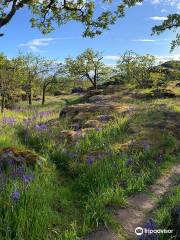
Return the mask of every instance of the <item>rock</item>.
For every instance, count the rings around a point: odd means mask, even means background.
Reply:
[[[175,206],[174,207],[171,211],[171,229],[175,230],[174,231],[173,234],[176,235],[176,239],[180,239],[180,206],[179,204]]]
[[[44,159],[32,152],[28,150],[21,150],[14,148],[5,148],[0,151],[0,165],[3,166],[8,167],[6,166],[13,165],[21,166],[25,165],[35,167],[35,165],[41,165],[44,160]]]
[[[171,90],[165,89],[154,89],[156,90],[152,90],[150,93],[152,96],[152,98],[174,98],[175,96],[175,95]]]
[[[166,89],[156,89],[154,90],[153,90],[148,93],[133,93],[133,97],[137,98],[138,99],[148,99],[163,98],[173,98],[177,96],[170,90]]]
[[[58,90],[54,92],[54,96],[57,96],[66,95],[67,93],[63,91]]]
[[[91,113],[91,114],[96,112],[99,111],[107,110],[107,111],[112,109],[112,105],[108,104],[94,104],[87,103],[83,104],[77,104],[69,106],[67,106],[61,110],[59,117],[61,118],[64,117],[68,117],[73,118],[77,115],[81,113]]]
[[[118,98],[117,96],[111,95],[96,95],[88,98],[88,102],[92,103],[99,102],[105,102],[114,100]]]
[[[101,121],[99,122],[105,123],[115,119],[116,118],[112,115],[100,115],[96,117],[96,120]]]
[[[67,141],[68,144],[76,144],[81,138],[85,136],[85,133],[81,131],[68,130],[64,130],[60,132],[59,137],[58,135],[59,140],[63,140],[62,139]]]
[[[77,88],[73,88],[71,91],[72,95],[74,93],[81,93],[79,94],[86,92],[84,91],[86,90],[81,87],[75,87]]]
[[[97,128],[101,127],[102,124],[100,124],[102,123],[97,120],[87,120],[89,121],[85,122],[84,127],[87,128],[94,128],[99,129]]]
[[[88,101],[89,98],[93,96],[99,95],[103,95],[103,90],[101,89],[88,89],[87,93],[84,95],[83,99],[86,101]]]

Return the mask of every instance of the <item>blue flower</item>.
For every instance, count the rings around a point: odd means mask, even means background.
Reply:
[[[20,193],[18,191],[14,191],[11,196],[12,200],[15,202],[17,202],[20,198]]]
[[[23,179],[24,183],[29,183],[34,180],[34,175],[32,174],[26,174],[28,175],[23,175]]]

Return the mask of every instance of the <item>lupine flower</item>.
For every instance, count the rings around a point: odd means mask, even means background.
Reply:
[[[158,240],[159,238],[157,234],[155,234],[151,233],[153,234],[148,233],[150,234],[146,233],[145,235],[145,233],[141,235],[139,239],[140,240]],[[157,227],[155,221],[152,219],[148,219],[144,226],[145,229],[149,230],[153,230],[157,229]]]
[[[101,128],[96,127],[95,130],[97,131],[101,131],[103,129]]]
[[[34,175],[32,174],[25,174],[27,175],[23,175],[23,179],[24,183],[29,183],[34,180]]]
[[[76,153],[72,152],[71,152],[68,154],[70,158],[74,158],[78,155]]]
[[[20,198],[20,193],[17,191],[16,191],[12,193],[11,197],[14,202],[17,202]]]
[[[141,144],[144,148],[145,150],[149,150],[150,149],[150,145],[146,142],[148,141],[143,140],[142,139]]]
[[[23,167],[19,167],[16,169],[17,170],[12,173],[13,178],[19,178],[17,177],[22,178],[24,173],[25,173],[25,169]]]
[[[94,163],[94,157],[92,156],[88,156],[87,158],[87,162],[90,166],[91,165]]]
[[[33,127],[38,131],[42,131],[47,129],[47,126],[44,124],[38,125],[40,124],[37,124]]]
[[[7,124],[14,125],[15,121],[16,122],[15,118],[11,117],[4,117],[3,116],[2,121],[3,124]]]
[[[162,161],[163,160],[163,156],[161,154],[159,155],[155,158],[156,165],[157,163],[159,165]]]
[[[109,120],[109,116],[107,115],[101,115],[100,117],[100,121],[103,122],[107,122]]]
[[[125,162],[125,166],[128,167],[132,165],[133,164],[133,160],[130,158]]]

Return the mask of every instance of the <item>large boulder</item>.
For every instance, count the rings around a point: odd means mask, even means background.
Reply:
[[[42,165],[42,163],[44,160],[43,158],[32,152],[28,150],[22,150],[14,148],[5,148],[0,151],[0,167],[5,168],[7,168],[13,166],[24,166],[24,165],[28,166],[35,167],[35,165]]]
[[[158,89],[155,89],[151,91],[148,93],[133,93],[133,97],[134,97],[138,99],[149,99],[164,98],[173,98],[177,96],[170,90],[168,89],[164,89],[160,88],[162,89],[156,88]]]
[[[75,87],[77,88],[73,88],[71,91],[72,95],[73,93],[77,93],[81,94],[85,92],[85,91],[86,90],[81,87]]]

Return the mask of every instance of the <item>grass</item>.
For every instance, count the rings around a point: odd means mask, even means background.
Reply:
[[[24,186],[21,180],[9,180],[7,184],[6,189],[0,197],[0,220],[1,224],[0,233],[0,239],[7,240],[13,239],[18,240],[24,239],[27,240],[45,239],[58,240],[73,240],[78,239],[100,225],[110,225],[115,228],[116,224],[111,215],[107,210],[107,206],[115,205],[126,206],[127,198],[134,193],[144,190],[149,185],[153,183],[158,176],[178,160],[178,156],[173,154],[177,147],[178,142],[173,133],[164,129],[153,132],[149,129],[143,126],[144,123],[156,123],[163,120],[163,115],[160,109],[160,104],[166,104],[166,108],[178,109],[178,101],[165,99],[145,101],[142,102],[131,99],[131,103],[138,105],[140,110],[127,116],[114,115],[115,119],[105,125],[101,131],[93,130],[76,145],[71,145],[67,144],[66,139],[59,139],[60,130],[71,129],[71,119],[64,119],[58,120],[59,111],[65,103],[62,99],[49,97],[47,103],[43,106],[37,103],[34,107],[28,108],[24,106],[22,111],[9,111],[5,112],[4,116],[0,115],[1,123],[0,148],[13,147],[22,149],[30,149],[47,159],[46,165],[35,173],[35,179],[28,186]],[[165,212],[166,203],[157,211],[156,218],[159,224],[165,226],[169,218]],[[11,200],[12,192],[17,189],[20,193],[20,199],[15,203]],[[80,101],[78,97],[69,96],[69,104],[76,103]],[[15,124],[1,122],[3,118],[15,118]],[[130,134],[128,129],[132,123],[138,133],[136,134]],[[37,124],[41,125],[45,124],[49,127],[40,131],[35,128]],[[144,146],[143,139],[156,143],[149,146]],[[130,143],[127,150],[122,150],[122,146],[126,143]],[[55,121],[52,126],[47,124],[51,121]],[[164,155],[160,162],[158,158],[160,155]],[[31,118],[30,123],[23,121]],[[51,112],[42,116],[42,112],[47,112]],[[170,202],[175,197],[170,197],[171,200],[165,200]],[[143,131],[138,130],[143,127]],[[168,210],[172,204],[170,204]]]

